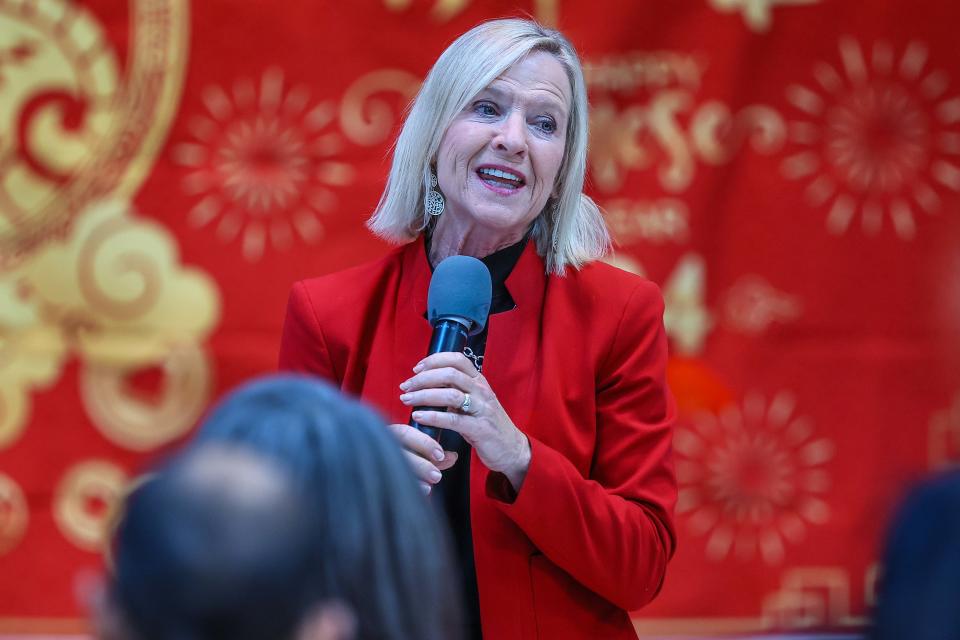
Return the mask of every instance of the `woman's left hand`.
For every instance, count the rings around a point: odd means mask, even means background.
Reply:
[[[413,418],[421,424],[456,431],[475,449],[480,459],[488,469],[503,473],[509,480],[515,491],[519,491],[529,467],[531,455],[528,439],[514,424],[501,405],[486,379],[463,353],[445,352],[430,355],[414,367],[414,376],[400,385],[402,402],[409,406],[448,407],[447,411],[418,410],[413,413]],[[463,407],[468,396],[468,407]]]

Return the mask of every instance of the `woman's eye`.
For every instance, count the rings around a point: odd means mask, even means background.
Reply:
[[[542,118],[537,121],[537,125],[539,129],[545,133],[554,133],[557,129],[556,123],[553,119],[549,118]]]
[[[496,115],[497,111],[494,105],[490,103],[486,102],[482,102],[474,104],[474,110],[477,114],[487,116],[491,116]]]

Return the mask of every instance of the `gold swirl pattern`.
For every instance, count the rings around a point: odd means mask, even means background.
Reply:
[[[93,552],[101,552],[108,538],[114,511],[118,508],[128,482],[127,474],[114,464],[101,460],[87,460],[70,468],[60,482],[55,495],[53,512],[55,521],[63,535],[72,543],[82,549]]]
[[[7,553],[15,547],[22,538],[26,530],[29,518],[29,514],[23,494],[19,486],[7,475],[0,473],[0,555]]]
[[[78,283],[82,294],[92,307],[102,310],[105,314],[120,319],[134,318],[156,304],[159,293],[158,282],[161,277],[157,266],[137,251],[143,245],[118,241],[111,243],[111,238],[120,237],[126,232],[136,233],[136,225],[122,217],[106,221],[92,230],[78,257]]]
[[[0,267],[10,267],[53,238],[64,236],[75,216],[90,202],[111,194],[123,198],[133,196],[149,170],[175,113],[182,88],[187,34],[187,0],[131,0],[132,44],[129,72],[121,81],[117,55],[94,16],[88,11],[64,0],[49,0],[39,3],[0,0],[0,45],[10,43],[17,63],[3,67],[4,99],[0,104],[0,158],[4,159],[0,177]]]
[[[340,123],[345,135],[355,143],[368,146],[383,142],[388,136],[397,119],[392,109],[384,100],[372,97],[378,93],[397,93],[406,101],[411,100],[419,88],[421,80],[409,72],[395,69],[382,69],[359,77],[345,92],[340,108]]]

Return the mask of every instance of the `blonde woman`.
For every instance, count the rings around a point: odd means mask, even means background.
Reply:
[[[461,561],[469,636],[493,638],[635,638],[627,611],[643,606],[657,594],[676,543],[672,517],[677,489],[670,455],[674,407],[665,382],[666,349],[660,292],[652,283],[597,261],[608,249],[609,237],[597,206],[583,193],[588,127],[587,101],[581,64],[565,36],[528,20],[489,21],[460,36],[440,57],[425,80],[399,135],[386,188],[369,225],[374,232],[401,245],[383,259],[360,267],[296,284],[290,297],[280,354],[280,367],[325,377],[376,405],[387,416],[418,478],[451,524]],[[491,272],[494,294],[486,330],[470,339],[465,353],[442,353],[423,358],[432,330],[424,314],[432,269],[451,254],[481,258]],[[417,411],[416,421],[444,430],[439,443],[405,424],[413,406],[446,407],[448,411]]]

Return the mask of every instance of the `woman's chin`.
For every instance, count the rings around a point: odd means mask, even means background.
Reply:
[[[513,212],[493,212],[479,211],[470,216],[474,223],[474,228],[478,231],[482,229],[485,233],[490,234],[491,238],[498,237],[522,236],[536,216],[531,217],[527,211],[520,214]]]
[[[529,210],[519,211],[515,208],[511,208],[492,206],[479,206],[473,208],[466,214],[473,222],[473,226],[487,230],[491,233],[502,234],[508,234],[516,232],[522,235],[536,217],[536,213]]]

